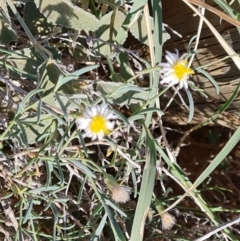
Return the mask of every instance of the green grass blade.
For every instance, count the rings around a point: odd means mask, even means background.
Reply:
[[[29,201],[29,204],[27,210],[23,219],[23,224],[25,224],[28,220],[28,219],[32,218],[29,216],[31,216],[31,212],[33,207],[33,198],[31,197]]]
[[[86,173],[86,175],[90,176],[88,177],[96,178],[95,174],[86,166],[82,164],[79,160],[69,160],[70,164],[71,163],[85,173]]]
[[[16,114],[15,112],[15,116],[17,116],[23,111],[26,104],[30,99],[31,98],[38,93],[42,92],[45,90],[43,89],[37,89],[33,90],[27,94],[19,105],[19,109],[18,107]]]
[[[162,59],[162,50],[163,40],[162,25],[163,27],[162,18],[162,5],[161,0],[155,1],[157,0],[152,0],[152,8],[154,24],[153,39],[153,41],[155,49],[155,63],[160,63]]]
[[[227,14],[234,18],[238,20],[240,20],[240,13],[235,10],[226,2],[222,0],[214,0],[214,2],[218,4]]]
[[[36,123],[38,126],[41,120],[41,114],[42,104],[42,100],[40,97],[39,102],[37,109],[37,119]]]
[[[68,120],[68,116],[67,109],[60,97],[60,96],[57,92],[55,95],[56,99],[58,102],[64,114],[65,119]]]
[[[53,213],[54,217],[53,233],[53,241],[57,240],[56,239],[56,228],[58,221],[58,217],[59,217],[57,209],[54,203],[51,202],[50,205],[50,207]]]
[[[150,206],[155,181],[156,167],[156,152],[154,140],[151,134],[147,128],[146,131],[146,137],[147,153],[147,157],[145,166],[143,171],[143,175],[142,179],[140,192],[138,201],[135,214],[131,233],[130,240],[130,241],[134,241],[138,240],[139,241],[143,240],[143,235],[145,222]]]
[[[145,109],[138,112],[136,114],[142,115],[147,114],[150,112],[152,113],[155,112],[160,114],[158,115],[164,115],[164,112],[158,108],[152,107]]]
[[[90,241],[98,241],[102,232],[103,229],[106,224],[107,217],[108,217],[107,213],[105,213],[101,220],[101,221],[98,226],[95,232],[91,238]]]
[[[147,0],[137,0],[139,1],[134,1],[130,11],[128,13],[116,37],[115,41],[119,44],[123,44],[124,40],[125,41],[128,30],[134,21],[136,21],[137,18],[141,13],[143,9],[147,2]]]
[[[234,134],[227,143],[217,156],[214,159],[211,163],[206,169],[198,178],[194,183],[191,189],[194,188],[194,189],[198,187],[205,179],[209,177],[209,176],[216,168],[218,166],[222,163],[228,154],[229,154],[239,141],[240,139],[240,127],[239,127]]]
[[[199,72],[206,76],[208,78],[215,88],[216,89],[216,93],[219,94],[220,93],[220,89],[217,83],[214,79],[208,72],[203,69],[199,68],[198,70],[197,68],[197,72]]]
[[[20,133],[21,137],[21,140],[22,138],[23,143],[28,151],[29,149],[28,138],[26,132],[26,130],[22,124],[19,120],[16,120],[16,123],[21,130],[21,135]]]
[[[64,186],[65,179],[64,178],[64,174],[61,166],[59,161],[59,157],[57,155],[55,158],[55,162],[57,165],[58,172],[58,176],[56,174],[56,178],[57,176],[58,178],[60,183],[59,184],[61,187]]]
[[[107,199],[105,201],[107,205],[111,207],[122,216],[126,218],[127,216],[127,214],[122,211],[119,207],[114,204],[111,200]]]
[[[188,90],[190,89],[186,89],[187,96],[189,101],[189,112],[188,123],[191,122],[192,119],[194,114],[194,103],[192,95],[190,91]]]
[[[126,238],[125,238],[123,233],[118,224],[113,214],[109,208],[105,203],[106,202],[102,202],[102,206],[103,205],[106,212],[112,228],[113,234],[114,232],[115,240],[126,241]]]
[[[81,203],[82,196],[83,194],[83,189],[84,191],[85,184],[87,180],[87,175],[86,175],[81,183],[81,184],[78,195],[77,202],[77,203]]]
[[[88,66],[74,72],[69,75],[64,77],[60,77],[56,85],[55,84],[54,92],[56,92],[61,86],[65,84],[71,80],[76,79],[81,75],[94,69],[100,66],[98,65],[94,65],[92,66]]]
[[[126,240],[123,233],[118,224],[114,216],[109,208],[106,204],[105,200],[101,194],[99,192],[95,184],[94,180],[90,177],[89,178],[90,182],[98,198],[105,210],[109,219],[110,223],[115,239],[115,240],[126,241]]]

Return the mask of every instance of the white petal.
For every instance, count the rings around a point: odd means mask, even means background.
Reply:
[[[76,123],[78,127],[78,128],[83,129],[87,128],[89,124],[90,121],[88,119],[82,118],[78,118],[80,119],[76,119]]]
[[[91,109],[92,117],[96,117],[94,116],[98,115],[99,111],[99,106],[93,106]]]
[[[175,49],[177,58],[179,58],[179,53],[178,49]]]
[[[104,133],[102,132],[97,133],[96,135],[98,139],[98,140],[102,140],[104,136]]]
[[[187,80],[184,80],[183,83],[185,89],[188,89],[188,85]]]
[[[165,56],[165,57],[168,63],[171,63],[169,64],[174,65],[175,61],[174,62],[174,58],[172,58],[168,55]]]
[[[179,60],[182,60],[186,58],[187,54],[188,53],[184,53],[180,58]]]
[[[107,104],[105,104],[101,107],[100,111],[102,114],[106,113],[110,110],[106,109],[108,108]]]
[[[94,109],[89,107],[85,109],[84,116],[88,118],[92,118],[94,116],[92,112],[92,109]]]
[[[171,68],[172,66],[168,63],[160,63],[159,66],[165,68]]]
[[[169,57],[171,57],[171,58],[173,61],[173,63],[177,62],[179,59],[179,54],[177,50],[175,55],[175,53],[168,52],[170,51],[165,51],[167,52]]]
[[[184,84],[183,81],[180,81],[178,86],[180,90],[181,89],[182,89]]]
[[[115,123],[113,122],[108,121],[106,124],[106,125],[109,130],[113,130]]]

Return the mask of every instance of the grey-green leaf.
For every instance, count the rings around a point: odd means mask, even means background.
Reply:
[[[147,28],[145,18],[141,15],[138,19],[138,20],[134,22],[130,28],[130,32],[131,32],[133,36],[141,42],[145,44],[149,45],[148,42]],[[170,40],[170,36],[166,31],[162,25],[162,43],[166,42],[169,38]],[[149,20],[151,24],[153,31],[153,18],[151,17],[150,16]]]
[[[5,55],[2,59],[6,68],[7,69],[8,69],[10,75],[15,78],[22,77],[27,77],[28,79],[35,80],[37,79],[38,69],[38,67],[44,62],[36,51],[34,47],[30,47],[32,48],[27,48],[10,53]],[[60,59],[60,55],[58,51],[54,48],[49,48],[49,50],[53,53],[54,57],[54,59]],[[12,68],[8,67],[10,66],[14,67]]]
[[[186,89],[187,96],[189,101],[189,112],[188,123],[191,122],[192,119],[194,114],[194,103],[192,95],[190,91],[188,90],[190,89]]]
[[[48,34],[52,34],[52,24],[50,24],[47,20],[39,11],[34,2],[29,1],[25,4],[24,13],[24,20],[32,34],[40,34],[44,36],[47,36]]]
[[[37,138],[43,134],[47,136],[53,133],[56,128],[56,122],[54,122],[52,116],[49,114],[42,114],[41,116],[42,120],[40,125],[35,123],[38,121],[37,120],[37,115],[33,115],[31,116],[27,115],[26,117],[20,119],[21,123],[25,125],[25,129],[29,144],[34,144],[37,142]]]
[[[99,81],[97,84],[97,90],[103,95],[110,95],[108,99],[109,102],[112,103],[120,105],[120,106],[134,104],[142,104],[146,102],[149,99],[153,98],[153,96],[150,96],[150,92],[139,87],[134,85],[130,85],[130,84],[125,85],[122,83],[111,82],[105,81]]]
[[[7,7],[6,2],[5,0],[0,0],[0,43],[3,44],[7,44],[12,41],[15,41],[17,37],[17,36],[14,30],[13,30],[10,18]]]
[[[39,9],[42,14],[50,21],[54,24],[63,26],[68,28],[72,28],[78,30],[93,31],[97,30],[100,22],[95,16],[88,12],[78,7],[73,5],[70,0],[56,0],[52,1],[46,0],[35,0],[36,5]]]

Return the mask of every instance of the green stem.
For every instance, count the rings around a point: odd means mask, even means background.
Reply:
[[[12,128],[16,121],[15,120],[14,118],[9,124],[5,130],[0,136],[0,142],[4,140],[5,137],[10,130]]]

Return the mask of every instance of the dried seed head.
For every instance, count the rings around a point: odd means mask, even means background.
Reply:
[[[163,230],[167,230],[171,229],[174,225],[176,221],[175,217],[167,212],[166,212],[162,214],[161,213],[162,222],[162,226]]]
[[[112,175],[106,174],[105,175],[104,180],[110,190],[112,194],[112,196],[111,196],[114,201],[118,203],[124,203],[130,200],[131,188],[127,186],[123,185],[119,185],[113,177]]]
[[[112,198],[115,202],[120,203],[124,203],[130,200],[131,188],[127,186],[121,185],[117,185],[116,187],[115,185],[111,191],[112,193]]]

